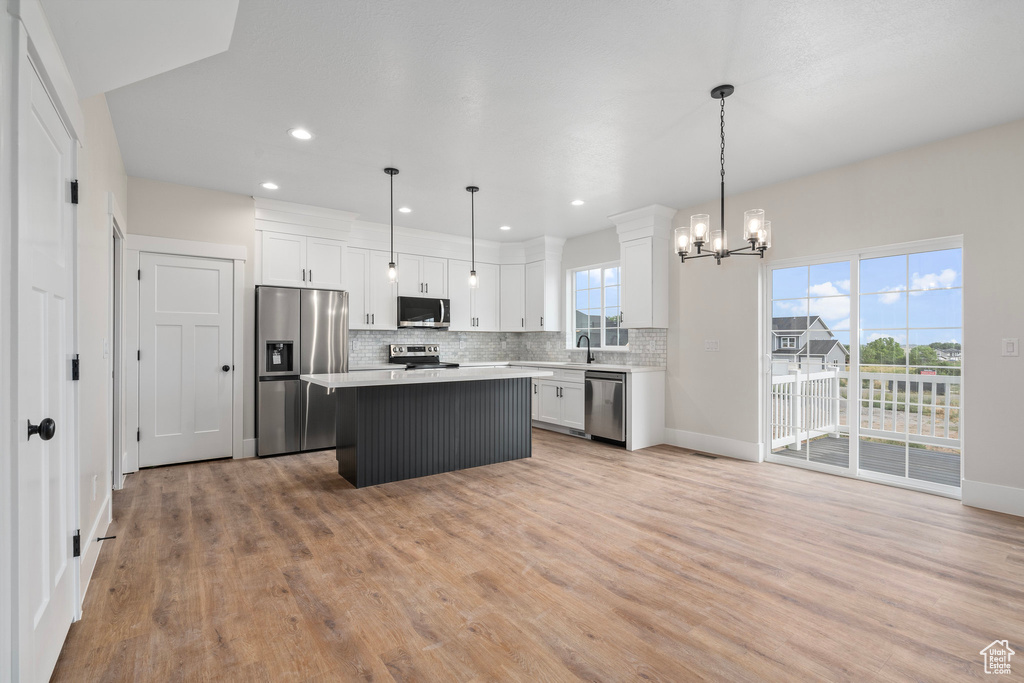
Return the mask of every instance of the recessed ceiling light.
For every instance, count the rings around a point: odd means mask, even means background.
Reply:
[[[580,206],[584,204],[585,203],[584,201],[580,199],[576,199],[570,203],[574,206]]]
[[[499,229],[503,231],[507,231],[511,230],[511,226],[505,225],[499,227]]]
[[[412,212],[411,208],[407,207],[401,207],[397,210],[402,213],[410,213]]]
[[[293,128],[288,131],[291,136],[297,139],[302,140],[309,140],[314,136],[308,130],[301,128]]]
[[[280,188],[276,183],[267,181],[261,184],[261,187],[268,190],[276,190]]]

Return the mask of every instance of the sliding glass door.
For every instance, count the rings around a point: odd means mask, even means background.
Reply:
[[[961,473],[962,349],[962,260],[960,247],[944,248],[950,240],[907,249],[859,254],[840,260],[775,265],[769,269],[770,323],[767,332],[770,373],[768,378],[770,461],[796,465],[959,497]]]

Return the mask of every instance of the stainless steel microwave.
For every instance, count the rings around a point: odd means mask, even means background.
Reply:
[[[413,297],[401,297],[397,298],[398,314],[398,327],[421,327],[448,328],[450,324],[450,308],[448,299],[444,299]]]

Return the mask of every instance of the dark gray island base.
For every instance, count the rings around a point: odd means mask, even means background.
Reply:
[[[336,454],[340,474],[357,488],[530,457],[531,453],[531,381],[528,376],[470,381],[344,387],[334,388],[337,404],[337,431]]]

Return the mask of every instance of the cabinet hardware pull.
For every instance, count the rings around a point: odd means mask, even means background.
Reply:
[[[375,314],[371,314],[371,324],[375,324]]]
[[[424,283],[425,293],[429,293],[429,283]]]
[[[540,326],[543,327],[544,323],[544,319],[542,315],[540,318]]]
[[[312,274],[312,270],[310,268],[309,273],[309,280],[311,284],[313,280]]]
[[[302,269],[302,281],[304,282],[306,281],[305,272],[306,272],[305,269]]]
[[[533,393],[536,394],[537,392],[537,386],[535,383],[533,386]]]
[[[521,327],[525,327],[525,318],[522,318],[521,321]]]

